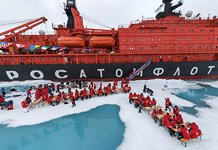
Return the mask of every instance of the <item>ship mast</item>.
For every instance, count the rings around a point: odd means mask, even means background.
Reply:
[[[175,5],[173,7],[172,2],[174,0],[163,0],[163,2],[162,0],[163,4],[161,4],[161,6],[155,11],[160,13],[157,14],[156,17],[158,19],[159,19],[169,16],[181,16],[181,12],[174,12],[174,10],[183,5],[183,1],[181,0]],[[158,11],[163,7],[164,5],[164,10],[165,11],[161,12]]]

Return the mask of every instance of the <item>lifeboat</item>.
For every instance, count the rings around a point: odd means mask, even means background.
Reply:
[[[83,39],[78,37],[59,37],[57,41],[59,46],[74,47],[84,47],[84,43],[85,43]]]
[[[93,47],[113,47],[115,45],[115,41],[114,38],[110,37],[92,37],[89,42],[90,46]]]

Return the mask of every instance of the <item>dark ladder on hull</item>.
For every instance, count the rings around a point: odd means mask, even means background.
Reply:
[[[129,75],[126,80],[128,82],[133,79],[142,71],[146,68],[152,63],[152,59],[150,59],[138,69],[134,72]]]

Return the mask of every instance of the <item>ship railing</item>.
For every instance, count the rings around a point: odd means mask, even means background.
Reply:
[[[66,28],[66,25],[64,24],[53,24],[52,22],[52,26],[53,30],[55,28]]]
[[[21,35],[41,35],[37,32],[24,32],[26,33],[22,33]],[[47,31],[46,30],[45,35],[54,35],[56,33],[52,31]]]
[[[216,54],[214,52],[208,53],[203,52],[195,53],[197,52],[181,53],[174,53],[176,54],[161,52],[163,53],[131,53],[125,54],[121,53],[109,54],[85,54],[87,55],[81,54],[48,54],[50,55],[45,54],[41,54],[37,55],[38,54],[30,55],[0,55],[0,65],[5,65],[36,64],[88,64],[119,63],[136,63],[145,62],[151,58],[152,58],[153,62],[161,62],[159,61],[167,62],[171,61],[175,62],[192,61],[204,61],[217,60],[217,57],[213,54]]]
[[[208,17],[186,17],[186,20],[212,20],[214,18]]]
[[[117,27],[122,28],[127,28],[131,26],[132,24],[136,24],[141,23],[144,21],[150,21],[155,20],[157,19],[153,17],[147,18],[143,18],[142,16],[142,19],[139,19],[131,21],[130,24],[122,24]]]

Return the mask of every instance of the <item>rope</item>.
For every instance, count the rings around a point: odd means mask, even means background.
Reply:
[[[27,20],[21,20],[23,21],[15,20],[8,20],[0,21],[0,26],[7,26],[11,25],[18,24],[31,21],[35,19],[29,19]]]
[[[100,21],[93,18],[83,13],[81,13],[84,18],[91,22],[106,28],[111,29],[111,27],[101,22]]]

